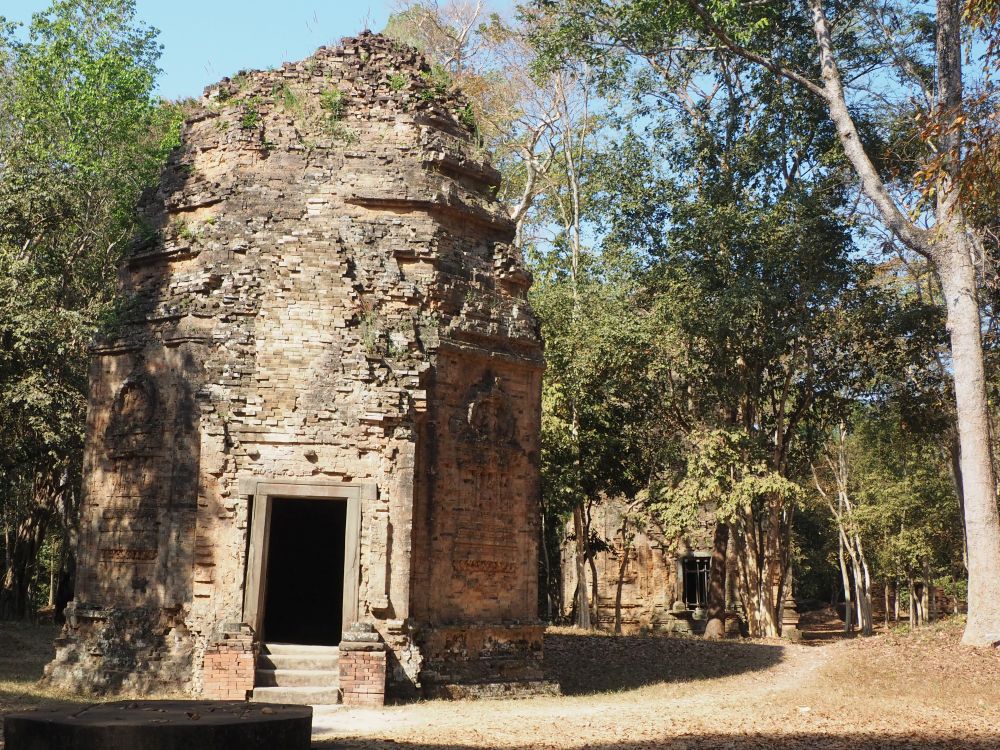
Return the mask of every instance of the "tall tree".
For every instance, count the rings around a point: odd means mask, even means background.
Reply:
[[[94,332],[114,315],[116,271],[124,247],[136,228],[134,205],[177,136],[178,116],[173,107],[161,107],[152,95],[160,50],[154,30],[137,21],[132,0],[56,0],[49,9],[34,16],[23,35],[12,23],[0,22],[0,521],[3,525],[4,563],[0,610],[15,617],[30,614],[34,559],[53,522],[65,549],[75,521],[87,391],[88,343]]]
[[[643,63],[665,83],[665,95],[672,90],[675,71],[697,53],[710,48],[713,64],[722,69],[736,59],[756,65],[761,72],[790,83],[789,95],[821,102],[835,131],[845,159],[857,177],[861,191],[886,227],[905,245],[931,262],[943,291],[951,346],[969,564],[970,611],[963,642],[976,646],[1000,641],[1000,523],[992,461],[975,259],[981,239],[967,217],[962,188],[965,103],[962,0],[937,0],[932,14],[909,2],[856,2],[836,6],[833,18],[823,0],[788,3],[703,3],[698,0],[572,0],[560,3],[538,0],[536,6],[560,19],[556,45],[592,56],[605,55],[610,48]],[[925,160],[929,168],[931,205],[922,212],[919,203],[906,203],[908,185],[895,184],[880,166],[879,153],[860,125],[859,113],[898,109],[906,99],[904,87],[912,87],[930,123]],[[806,34],[813,39],[811,59],[801,59]]]
[[[641,304],[655,312],[658,360],[664,372],[661,408],[673,434],[684,442],[682,467],[664,466],[652,499],[670,533],[678,533],[703,503],[718,508],[718,523],[730,528],[729,540],[741,561],[738,585],[755,635],[778,635],[782,603],[788,590],[792,520],[801,491],[795,485],[816,446],[811,436],[830,411],[842,406],[844,384],[859,377],[865,359],[856,355],[870,336],[861,320],[877,305],[877,293],[866,286],[868,264],[850,259],[854,249],[846,224],[838,216],[847,198],[839,173],[823,168],[835,136],[817,108],[790,106],[782,88],[745,65],[733,65],[720,80],[708,82],[694,69],[679,71],[677,84],[686,83],[688,95],[675,105],[645,110],[651,131],[628,138],[603,162],[608,188],[598,208],[606,233],[605,252],[634,255],[647,293]]]

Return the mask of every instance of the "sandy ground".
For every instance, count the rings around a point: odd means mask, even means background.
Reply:
[[[547,659],[567,694],[561,697],[487,702],[424,703],[373,710],[319,709],[313,721],[317,747],[374,748],[667,748],[678,750],[713,748],[823,749],[1000,748],[1000,652],[959,647],[960,624],[952,621],[913,635],[883,635],[867,639],[827,639],[799,644],[766,641],[717,643],[655,637],[613,637],[554,632],[546,639]]]
[[[888,634],[866,639],[825,639],[801,644],[761,641],[714,643],[675,638],[581,634],[567,629],[550,632],[546,643],[548,668],[563,686],[563,696],[503,701],[431,701],[379,709],[317,708],[314,719],[314,746],[320,748],[667,748],[691,750],[698,748],[849,749],[966,748],[1000,748],[1000,652],[958,646],[962,623],[947,622],[914,634]],[[21,632],[19,654],[9,653],[9,627],[0,626],[0,712],[82,698],[44,693],[32,684],[42,662],[28,658],[49,633]]]

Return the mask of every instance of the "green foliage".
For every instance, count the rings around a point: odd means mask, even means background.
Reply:
[[[330,122],[337,122],[343,118],[346,110],[343,94],[339,89],[331,89],[324,92],[320,95],[320,106],[325,112]]]
[[[848,438],[854,495],[858,502],[856,517],[878,576],[884,579],[924,578],[927,566],[934,577],[949,576],[962,577],[962,521],[947,463],[935,439],[906,430],[893,410],[862,410],[855,420],[854,432]]]
[[[467,104],[459,110],[458,115],[459,122],[471,132],[478,132],[478,127],[473,109],[470,104]]]
[[[418,98],[424,101],[433,101],[446,96],[453,83],[450,73],[442,66],[436,64],[431,66],[431,70],[421,72],[421,77],[427,86],[417,93]]]
[[[649,434],[641,426],[655,396],[655,381],[643,378],[651,366],[648,319],[635,304],[635,287],[626,280],[611,282],[596,263],[575,281],[566,275],[560,258],[536,259],[538,280],[530,293],[532,303],[541,320],[546,346],[547,369],[543,389],[542,446],[543,490],[547,506],[558,516],[585,498],[597,499],[601,494],[632,496],[645,486]]]
[[[152,94],[160,50],[154,30],[135,20],[134,4],[126,0],[58,0],[47,10],[34,16],[23,37],[7,24],[0,32],[0,236],[0,522],[8,532],[29,518],[47,519],[58,496],[64,506],[63,523],[72,523],[80,469],[87,387],[87,345],[99,327],[114,317],[116,270],[128,239],[141,229],[135,217],[136,202],[178,140],[182,106],[157,104]],[[16,558],[22,547],[5,551]],[[14,579],[26,585],[24,576],[15,572]],[[2,595],[18,597],[18,591],[7,590]]]
[[[781,505],[795,505],[801,502],[803,492],[800,486],[770,469],[764,447],[745,431],[737,429],[714,429],[699,431],[689,435],[686,450],[686,466],[677,484],[654,486],[650,508],[660,521],[667,538],[679,538],[692,527],[704,509],[714,509],[717,521],[732,523],[741,513],[757,513],[764,502],[778,498]]]
[[[327,133],[333,138],[346,145],[351,145],[357,143],[359,139],[357,133],[339,122],[329,122],[326,128]]]
[[[254,96],[249,98],[243,102],[240,123],[241,129],[248,130],[252,130],[258,128],[261,121],[261,117],[259,109],[260,101],[259,97]]]
[[[352,130],[344,125],[342,121],[346,113],[346,103],[343,93],[337,89],[330,89],[320,95],[320,106],[325,115],[324,128],[329,135],[342,143],[349,145],[358,142],[358,135]]]
[[[279,88],[278,97],[282,107],[287,111],[295,113],[300,113],[302,108],[299,99],[293,90],[286,83]]]
[[[388,79],[390,89],[394,91],[400,91],[405,87],[409,80],[409,76],[402,73],[395,73],[390,75]]]
[[[596,69],[602,90],[610,96],[631,93],[632,110],[618,109],[623,134],[597,158],[584,158],[584,203],[605,257],[638,280],[640,305],[649,314],[660,401],[643,427],[659,437],[660,453],[651,463],[649,505],[669,538],[680,536],[700,519],[706,506],[733,526],[735,543],[765,572],[764,558],[781,567],[792,553],[788,523],[802,507],[809,463],[824,443],[827,424],[850,410],[853,399],[868,398],[901,379],[905,366],[926,364],[917,326],[930,324],[920,307],[903,304],[876,279],[876,268],[860,258],[846,215],[853,186],[841,168],[838,140],[822,102],[788,96],[786,84],[753,64],[694,49],[715,44],[688,6],[645,1],[573,0],[563,3],[536,2],[521,15],[534,24],[540,76],[582,61]],[[815,71],[814,37],[796,8],[724,3],[710,6],[734,39],[755,49],[778,50],[793,67]]]

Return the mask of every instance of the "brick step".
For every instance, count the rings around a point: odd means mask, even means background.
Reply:
[[[338,670],[339,654],[320,654],[316,655],[308,654],[273,654],[261,653],[258,658],[257,665],[258,669],[299,670]]]
[[[259,669],[256,672],[255,686],[268,687],[339,687],[339,674],[338,670],[320,669]]]
[[[341,694],[339,688],[333,687],[254,687],[250,701],[283,704],[306,705],[332,705],[341,703]]]

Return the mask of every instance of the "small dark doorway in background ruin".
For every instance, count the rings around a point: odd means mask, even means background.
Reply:
[[[682,562],[684,602],[689,609],[707,608],[708,603],[708,591],[709,573],[711,558],[703,556],[685,557]]]
[[[264,608],[263,637],[268,642],[318,645],[338,645],[342,636],[344,570],[347,503],[333,500],[275,498],[272,503],[267,556],[266,589]]]

